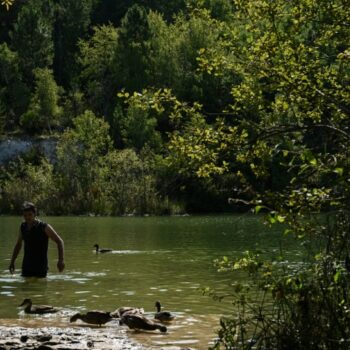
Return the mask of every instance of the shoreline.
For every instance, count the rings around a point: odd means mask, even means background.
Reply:
[[[34,325],[30,326],[6,325],[2,324],[4,320],[0,320],[0,350],[29,350],[33,349],[50,350],[61,350],[65,349],[70,350],[76,349],[77,350],[100,349],[112,350],[146,350],[146,348],[127,337],[126,332],[119,328],[113,327],[92,327],[88,326],[68,327],[57,326],[39,327]]]

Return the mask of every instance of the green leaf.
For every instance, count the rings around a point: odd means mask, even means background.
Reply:
[[[335,283],[337,284],[341,276],[341,273],[339,269],[334,275],[333,278]]]
[[[258,214],[261,210],[262,209],[265,207],[259,205],[255,207],[255,213]]]
[[[341,176],[343,175],[344,169],[339,167],[335,169],[334,172]]]

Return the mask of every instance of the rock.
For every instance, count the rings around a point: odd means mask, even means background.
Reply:
[[[22,335],[20,338],[20,341],[26,343],[24,342],[28,342],[26,341],[30,338],[26,335]]]
[[[45,335],[39,335],[35,336],[35,339],[40,342],[46,342],[51,340],[52,338],[52,336],[48,334],[43,334]]]
[[[12,341],[8,341],[3,345],[10,346],[15,346],[20,344],[17,342]]]
[[[12,327],[0,326],[0,350],[78,350],[87,350],[91,349],[102,350],[144,350],[148,347],[144,347],[129,339],[124,331],[118,327],[104,328],[62,327]]]
[[[53,350],[53,348],[49,346],[45,345],[40,345],[40,346],[35,348],[35,350]]]
[[[10,138],[2,140],[0,138],[0,165],[5,164],[9,161],[15,158],[31,151],[31,150],[35,150],[36,152],[43,153],[51,162],[56,163],[56,151],[57,141],[54,137],[47,139],[23,138]]]

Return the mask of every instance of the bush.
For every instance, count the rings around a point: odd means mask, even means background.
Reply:
[[[142,161],[133,150],[128,149],[121,151],[117,151],[111,152],[108,156],[108,161],[109,168],[107,182],[106,184],[110,198],[112,210],[112,214],[116,214],[120,215],[130,213],[140,214],[156,212],[157,204],[159,197],[155,186],[156,182],[155,174],[147,161]]]
[[[25,200],[30,200],[37,204],[39,208],[44,208],[46,214],[54,212],[54,204],[58,195],[54,178],[53,167],[44,157],[39,164],[35,165],[30,163],[26,163],[21,159],[11,165],[9,169],[6,173],[1,183],[0,207],[3,213],[17,213],[20,211],[22,204]]]

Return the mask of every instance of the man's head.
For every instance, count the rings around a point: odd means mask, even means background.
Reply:
[[[36,207],[33,203],[29,202],[24,202],[22,206],[22,209],[24,220],[29,223],[34,221],[35,217],[36,217],[37,211]]]

